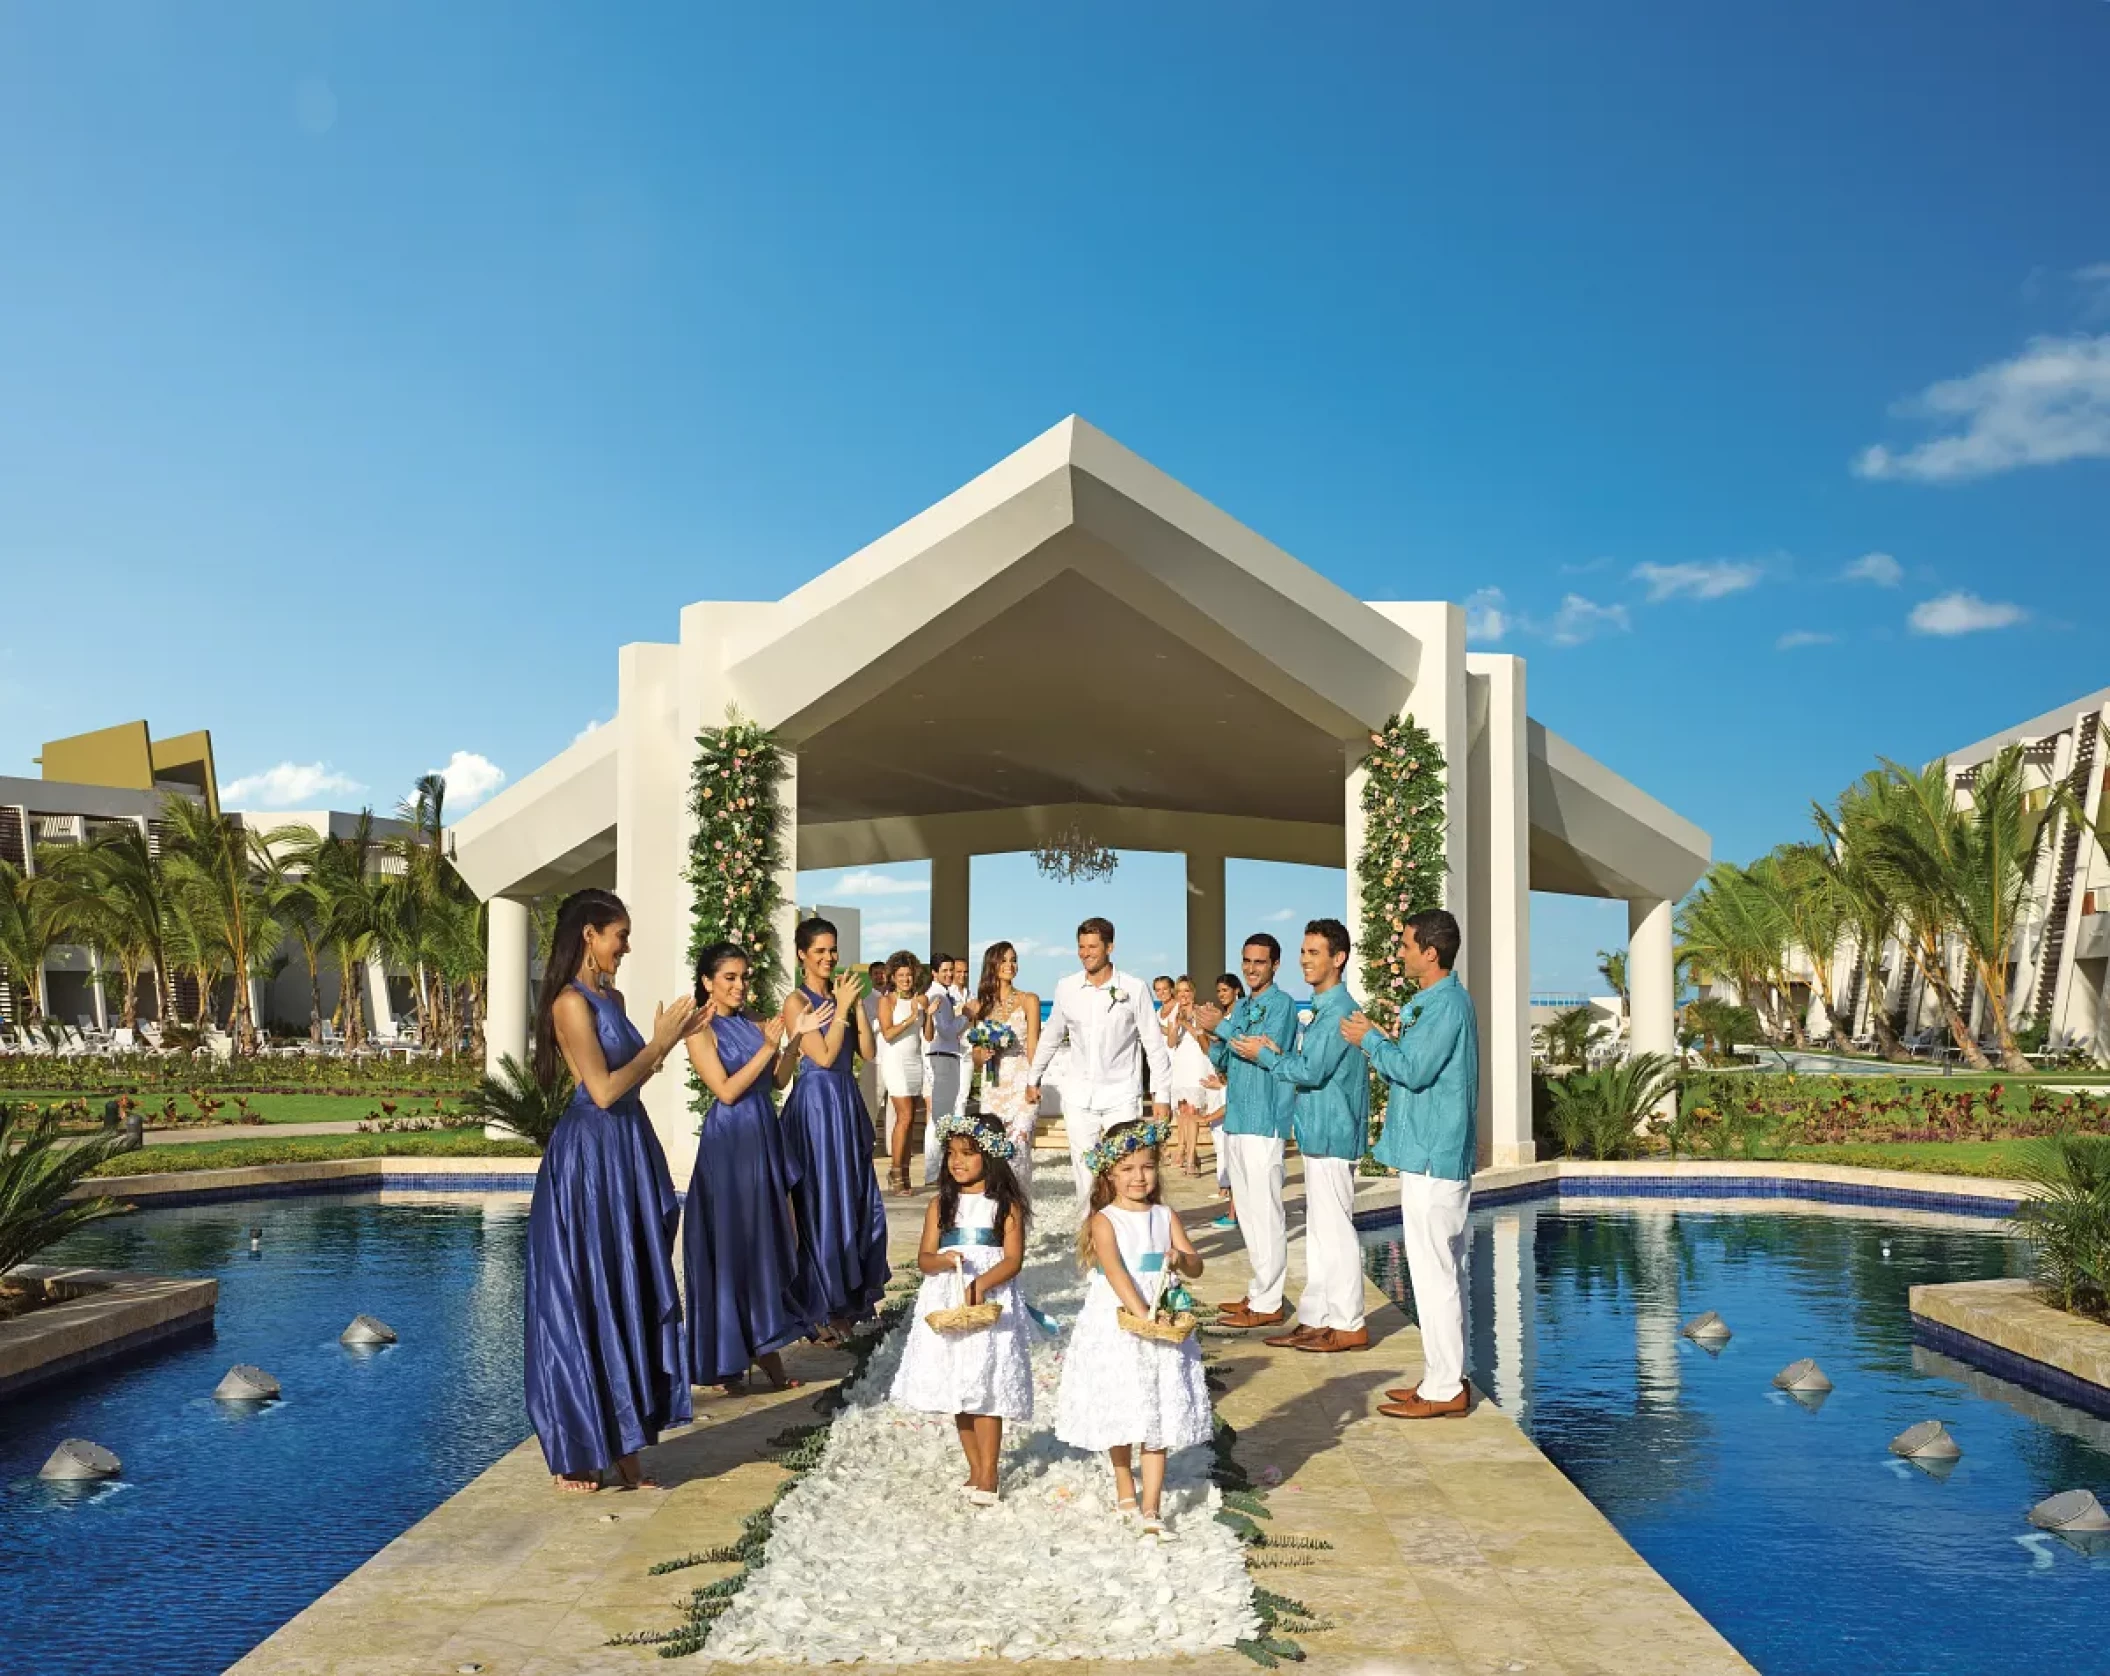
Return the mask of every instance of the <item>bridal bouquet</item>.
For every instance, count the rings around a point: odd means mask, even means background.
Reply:
[[[978,1021],[965,1032],[963,1040],[970,1049],[982,1049],[998,1056],[1017,1046],[1017,1035],[1008,1025],[994,1021]]]

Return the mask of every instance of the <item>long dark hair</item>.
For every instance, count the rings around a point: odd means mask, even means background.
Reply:
[[[983,1021],[992,1021],[1001,986],[1000,967],[1004,959],[1015,954],[1014,944],[1000,940],[991,944],[986,950],[978,986],[978,1017]]]
[[[736,959],[752,965],[752,960],[743,946],[727,941],[707,945],[698,955],[695,966],[694,995],[699,1008],[708,1005],[708,985],[725,963]]]
[[[1009,1217],[1015,1214],[1023,1231],[1030,1219],[1030,1203],[1010,1163],[977,1146],[984,1164],[984,1190],[997,1206],[993,1226],[999,1238],[1003,1237]],[[938,1199],[940,1230],[953,1229],[961,1193],[959,1183],[952,1177],[949,1166],[940,1168]],[[1004,1138],[1004,1130],[993,1121],[979,1116],[972,1120],[976,1133],[994,1141]],[[952,1140],[968,1138],[955,1133],[945,1139],[948,1158]]]
[[[589,927],[597,931],[628,916],[628,909],[614,892],[589,887],[569,895],[559,904],[551,954],[546,964],[537,997],[532,1034],[532,1073],[543,1088],[554,1087],[563,1064],[555,1039],[553,1013],[556,1000],[573,984],[584,956],[584,935]]]

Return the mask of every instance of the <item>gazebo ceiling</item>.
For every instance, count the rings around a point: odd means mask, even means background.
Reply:
[[[1342,822],[1343,743],[1076,569],[1063,568],[985,621],[947,636],[944,618],[923,636],[929,654],[895,678],[888,691],[798,742],[801,821],[825,822],[991,810],[1052,803],[1106,804],[1334,824]]]

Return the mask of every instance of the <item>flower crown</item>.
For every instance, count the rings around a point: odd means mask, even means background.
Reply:
[[[941,1146],[952,1136],[968,1138],[985,1156],[1010,1162],[1016,1157],[1016,1146],[1004,1131],[985,1120],[963,1115],[949,1115],[938,1120],[936,1132]]]
[[[1106,1137],[1088,1147],[1084,1155],[1084,1163],[1094,1176],[1103,1174],[1124,1158],[1144,1148],[1156,1149],[1162,1145],[1166,1135],[1166,1127],[1155,1122],[1145,1122],[1138,1127],[1120,1134]]]

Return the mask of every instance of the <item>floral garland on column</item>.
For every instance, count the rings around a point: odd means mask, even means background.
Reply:
[[[749,950],[751,1004],[766,1014],[780,1003],[784,974],[776,941],[776,917],[782,905],[778,880],[783,858],[779,788],[785,772],[782,754],[771,733],[729,711],[726,724],[699,732],[691,782],[691,811],[695,823],[686,875],[692,891],[690,962],[710,943],[730,940]]]
[[[1369,1017],[1390,1028],[1416,988],[1404,969],[1398,942],[1408,917],[1441,904],[1448,864],[1445,848],[1445,760],[1433,737],[1408,717],[1396,715],[1371,736],[1371,748],[1361,765],[1366,775],[1360,798],[1365,837],[1357,866],[1361,910],[1363,1002]],[[1371,1134],[1373,1142],[1380,1127],[1387,1084],[1372,1073]]]

